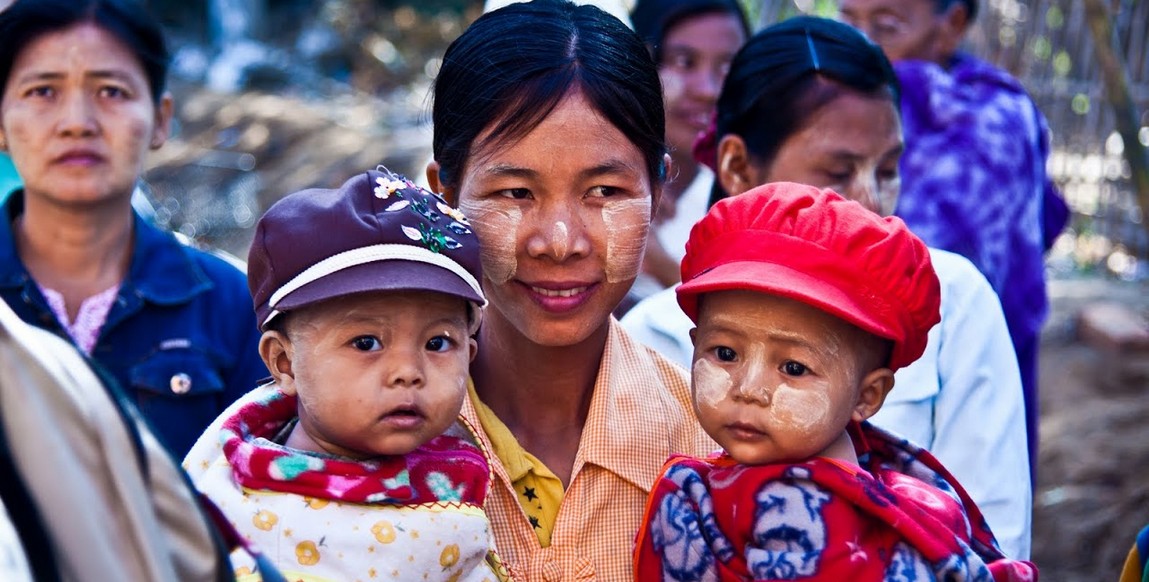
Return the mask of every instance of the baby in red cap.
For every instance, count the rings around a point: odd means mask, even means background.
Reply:
[[[490,524],[482,508],[489,488],[490,466],[472,431],[459,420],[482,307],[486,302],[481,287],[479,245],[464,216],[439,197],[383,169],[358,174],[336,189],[311,189],[287,195],[267,210],[257,226],[248,261],[249,284],[262,334],[259,351],[273,378],[226,410],[192,448],[184,463],[196,486],[218,505],[228,520],[292,580],[415,579],[497,580],[507,574],[493,552]],[[240,581],[255,563],[238,553],[233,558]]]
[[[893,372],[921,356],[930,329],[939,321],[940,288],[925,245],[896,218],[882,217],[830,191],[792,183],[774,183],[719,202],[693,229],[687,244],[677,300],[695,324],[692,387],[695,410],[702,426],[724,450],[709,458],[671,457],[651,492],[635,552],[636,579],[641,580],[1021,580],[1037,579],[1033,564],[1005,559],[977,507],[947,471],[927,452],[866,422],[880,407],[894,384]]]

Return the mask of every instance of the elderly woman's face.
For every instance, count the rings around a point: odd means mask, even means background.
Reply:
[[[948,59],[954,31],[947,27],[946,14],[937,12],[937,0],[839,0],[840,18],[863,31],[867,36],[881,47],[891,61],[910,60],[923,60],[943,64]]]
[[[59,31],[47,33],[34,39],[17,55],[0,100],[0,134],[25,184],[26,195],[46,197],[62,204],[91,204],[118,197],[128,200],[149,148],[159,147],[166,138],[171,106],[169,100],[156,107],[144,70],[133,53],[109,32],[90,24],[81,24]]]
[[[607,324],[609,315],[629,289],[640,267],[651,216],[652,184],[642,152],[579,93],[566,97],[546,119],[516,143],[494,145],[472,153],[458,187],[458,203],[472,223],[483,249],[484,289],[491,304],[486,325],[511,326],[528,339],[541,345],[564,346],[579,343]]]

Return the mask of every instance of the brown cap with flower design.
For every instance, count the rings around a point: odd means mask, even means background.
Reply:
[[[352,178],[336,189],[309,189],[289,194],[270,207],[258,223],[248,259],[248,281],[260,327],[264,330],[277,315],[328,299],[370,291],[426,290],[458,296],[483,308],[487,302],[480,286],[481,272],[478,240],[461,212],[447,204],[443,198],[380,166]]]

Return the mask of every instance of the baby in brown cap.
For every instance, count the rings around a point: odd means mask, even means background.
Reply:
[[[382,169],[357,175],[337,189],[311,189],[289,195],[272,206],[260,220],[249,255],[249,284],[262,331],[260,354],[272,374],[272,382],[257,389],[223,413],[194,446],[184,463],[199,489],[219,506],[228,519],[290,578],[344,580],[377,578],[483,580],[507,575],[494,554],[489,523],[482,509],[491,473],[484,453],[459,417],[483,306],[478,243],[464,216],[438,196],[418,187],[403,177]],[[233,557],[240,580],[253,565]]]

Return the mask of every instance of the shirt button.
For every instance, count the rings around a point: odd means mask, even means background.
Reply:
[[[170,380],[170,388],[173,393],[178,394],[185,394],[191,389],[192,381],[189,375],[181,372],[172,376]]]

